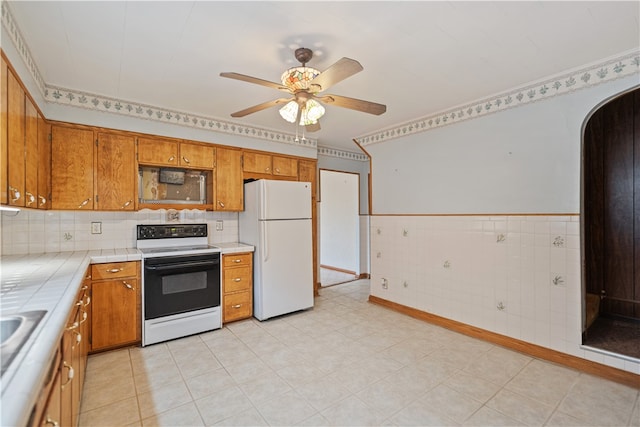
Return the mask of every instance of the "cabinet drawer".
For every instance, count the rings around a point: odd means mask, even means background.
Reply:
[[[246,266],[251,265],[252,257],[252,253],[243,253],[241,254],[229,254],[223,256],[223,267],[227,267]]]
[[[252,290],[252,270],[250,266],[235,268],[230,269],[228,268],[224,270],[224,293],[248,290]]]
[[[249,317],[252,315],[252,296],[250,291],[247,291],[224,296],[223,318],[224,322],[229,322],[231,321]]]
[[[121,262],[117,263],[92,264],[92,281],[107,279],[126,277],[137,277],[138,273],[138,262]]]

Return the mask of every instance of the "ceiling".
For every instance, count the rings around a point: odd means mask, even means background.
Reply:
[[[565,2],[545,1],[532,2],[386,1],[365,2],[259,1],[178,1],[174,2],[16,1],[9,3],[12,14],[46,84],[277,131],[295,134],[295,125],[283,121],[276,106],[235,120],[230,113],[280,97],[283,93],[270,88],[220,77],[220,72],[237,72],[278,83],[283,70],[298,64],[292,52],[298,47],[309,47],[315,52],[309,65],[322,71],[344,56],[358,60],[365,69],[324,92],[387,104],[387,112],[377,116],[328,105],[319,131],[311,135],[320,146],[356,151],[352,139],[477,100],[639,47],[640,1]]]

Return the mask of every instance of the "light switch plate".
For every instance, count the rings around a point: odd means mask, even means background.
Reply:
[[[216,231],[223,231],[223,221],[221,220],[217,220],[216,223]]]
[[[91,222],[91,234],[102,234],[102,226],[101,228],[102,223],[100,222]]]

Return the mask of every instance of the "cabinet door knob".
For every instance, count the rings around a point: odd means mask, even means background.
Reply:
[[[182,158],[185,163],[190,164],[189,158],[188,160],[186,157],[182,156]]]
[[[87,205],[87,204],[91,199],[92,198],[88,198],[82,202],[78,207],[79,209],[82,208]]]
[[[128,207],[132,202],[132,200],[130,200],[128,201],[122,205],[121,209],[124,209]]]
[[[123,285],[128,289],[130,290],[134,290],[133,286],[125,281],[122,281]]]
[[[66,328],[66,329],[70,331],[71,330],[75,329],[79,326],[79,322],[75,322],[70,326]]]
[[[266,167],[265,170],[265,172],[269,172],[270,171],[270,167]]]
[[[225,204],[221,201],[219,199],[218,203],[220,206],[220,207],[224,208],[225,206]]]
[[[174,157],[173,155],[169,157],[168,161],[171,162],[175,160],[175,155]]]
[[[44,197],[40,195],[38,195],[40,206],[42,206],[46,204],[47,203],[47,199]]]

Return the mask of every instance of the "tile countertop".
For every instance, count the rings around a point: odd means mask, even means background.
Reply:
[[[0,315],[4,316],[31,310],[47,310],[46,314],[34,330],[0,380],[1,399],[0,410],[0,426],[26,425],[33,406],[37,400],[48,370],[60,341],[66,322],[89,264],[132,261],[138,261],[142,259],[140,251],[134,248],[119,249],[2,256],[0,260]],[[236,242],[213,244],[221,249],[221,254],[245,252],[252,252],[255,247]]]

